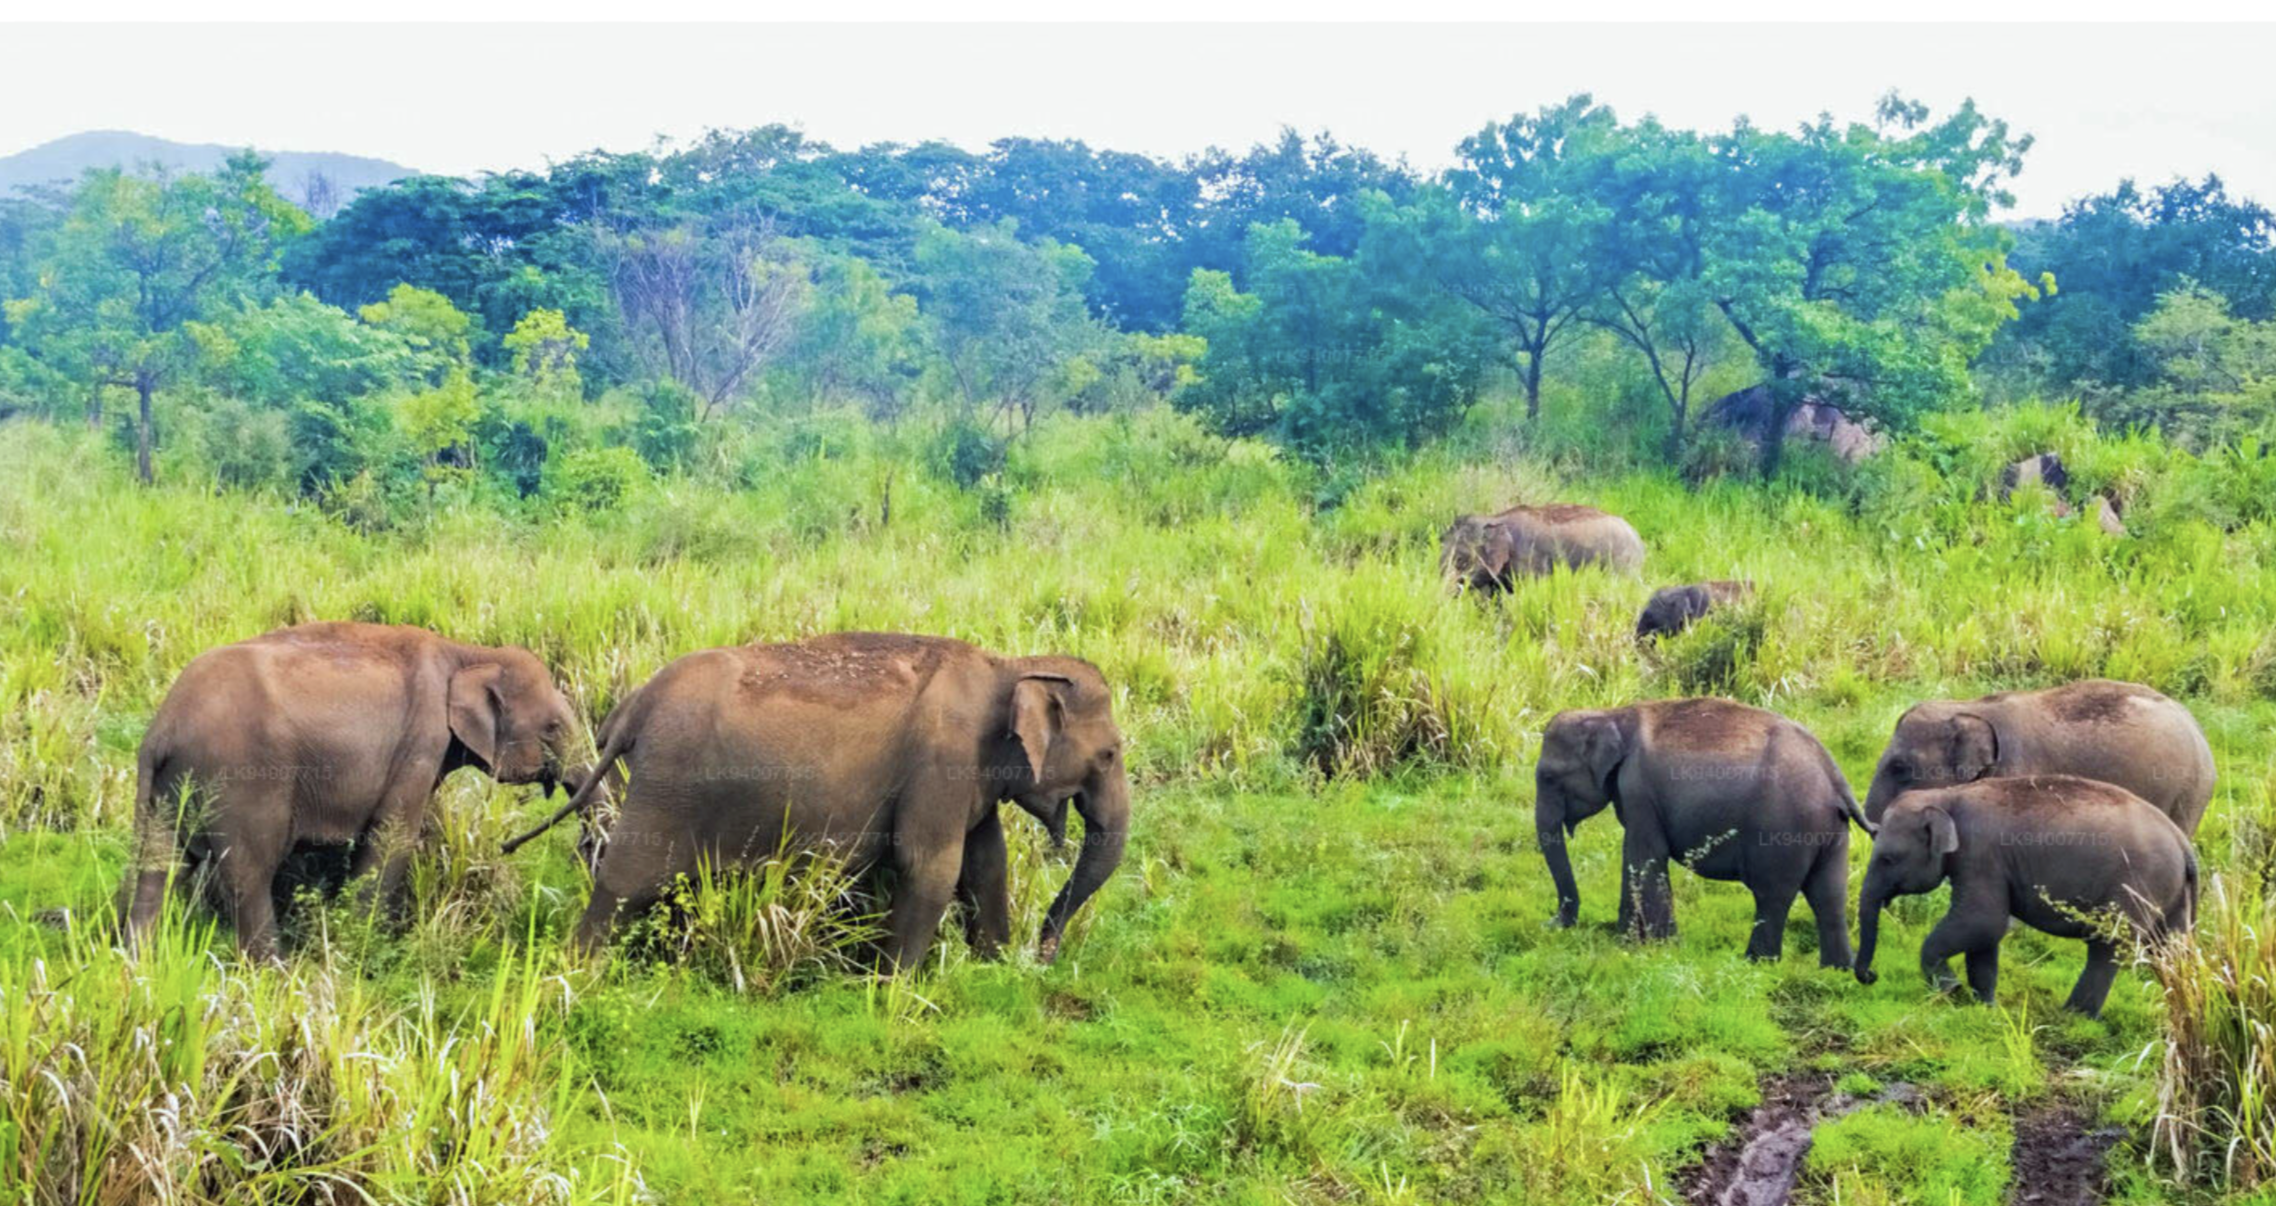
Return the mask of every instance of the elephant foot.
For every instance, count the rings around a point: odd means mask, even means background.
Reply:
[[[1573,927],[1577,920],[1577,914],[1572,911],[1560,911],[1551,917],[1546,924],[1551,929],[1567,929]]]
[[[1878,973],[1869,967],[1856,967],[1853,972],[1858,983],[1865,986],[1870,986],[1876,983],[1878,979]]]

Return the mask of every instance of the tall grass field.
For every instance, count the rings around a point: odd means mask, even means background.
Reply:
[[[1867,1104],[1818,1124],[1793,1200],[1812,1203],[2004,1203],[2029,1190],[2033,1134],[2052,1116],[2116,1136],[2104,1159],[2111,1201],[2276,1201],[2276,473],[2256,450],[2192,458],[2147,437],[2097,436],[2070,411],[2033,407],[1949,417],[1856,470],[1795,457],[1778,483],[1622,471],[1487,429],[1363,473],[1324,474],[1164,411],[1047,421],[1014,445],[1001,475],[967,489],[928,467],[920,438],[827,413],[768,433],[737,464],[642,486],[607,510],[462,497],[441,482],[415,515],[384,522],[213,485],[179,466],[145,489],[109,446],[32,421],[0,425],[0,1202],[1640,1203],[1686,1201],[1702,1163],[1778,1085],[1813,1079]],[[461,773],[444,785],[401,927],[313,891],[291,912],[282,967],[241,962],[225,924],[183,908],[132,958],[116,947],[111,903],[127,860],[136,742],[175,674],[206,648],[318,618],[421,624],[462,640],[529,646],[594,722],[663,663],[693,648],[861,628],[948,634],[1008,654],[1064,652],[1096,661],[1114,687],[1135,787],[1130,855],[1045,967],[1029,952],[1068,861],[1011,811],[1018,944],[1002,963],[972,960],[950,924],[924,969],[890,981],[867,974],[877,901],[828,865],[700,877],[665,917],[597,962],[573,958],[566,939],[588,891],[571,824],[508,858],[498,846],[550,808],[535,792]],[[1790,715],[1821,737],[1860,793],[1895,719],[1912,702],[2091,676],[2142,681],[2187,703],[2210,735],[2222,779],[2199,839],[2208,882],[2196,939],[2124,972],[2098,1021],[2060,1011],[2084,951],[2020,927],[2007,939],[1998,1007],[1936,997],[1910,966],[1944,894],[1897,903],[1877,985],[1818,968],[1806,909],[1777,965],[1740,959],[1754,911],[1744,889],[1675,872],[1677,938],[1643,946],[1614,935],[1620,832],[1609,812],[1577,832],[1582,924],[1561,932],[1533,833],[1531,770],[1543,726],[1559,709],[1722,693]],[[1650,546],[1642,578],[1561,572],[1494,599],[1450,594],[1438,577],[1436,536],[1455,514],[1558,499],[1623,514]],[[2042,491],[1995,498],[2001,464],[2046,449],[2125,503],[2126,536],[2055,515]],[[1653,586],[1739,576],[1759,598],[1650,649],[1633,640],[1634,617]]]

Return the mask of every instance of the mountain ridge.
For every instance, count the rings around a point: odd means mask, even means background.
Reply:
[[[208,172],[245,148],[243,144],[186,143],[125,130],[93,130],[71,134],[0,157],[0,196],[42,185],[71,183],[88,170],[114,167],[136,172],[156,163],[171,171]],[[285,151],[258,149],[269,160],[268,179],[280,193],[323,217],[361,191],[420,173],[414,169],[382,158],[327,151]]]

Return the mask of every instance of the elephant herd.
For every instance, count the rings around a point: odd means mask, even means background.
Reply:
[[[1964,955],[1969,987],[1986,1003],[1995,997],[1999,947],[2012,919],[2087,944],[2088,961],[2067,1005],[2098,1014],[2115,974],[2118,946],[2130,933],[2152,941],[2193,924],[2199,873],[2192,841],[2215,787],[2214,759],[2201,729],[2184,706],[2143,685],[2090,679],[2043,690],[1916,704],[1898,720],[1861,807],[1822,743],[1791,719],[1724,699],[1646,701],[1625,708],[1560,712],[1548,723],[1536,769],[1536,834],[1558,896],[1553,926],[1572,926],[1580,906],[1566,843],[1574,827],[1610,804],[1624,827],[1619,928],[1645,938],[1674,933],[1668,863],[1681,862],[1706,879],[1742,882],[1756,901],[1748,956],[1776,959],[1795,896],[1807,899],[1817,925],[1820,962],[1872,984],[1880,914],[1891,899],[1952,885],[1951,907],[1922,944],[1921,970],[1941,990],[1956,986],[1949,960]],[[1559,503],[1458,519],[1441,538],[1441,570],[1456,588],[1510,590],[1520,576],[1591,565],[1631,573],[1641,568],[1644,545],[1628,523],[1593,508]],[[1752,596],[1751,582],[1711,581],[1656,590],[1637,621],[1639,640],[1678,632],[1711,610]],[[1847,936],[1848,829],[1853,823],[1875,837],[1861,897],[1860,947],[1853,961]]]
[[[1110,685],[1093,664],[1071,657],[1001,657],[949,638],[861,632],[706,650],[675,659],[617,703],[595,732],[596,759],[573,766],[584,726],[541,660],[525,649],[464,645],[420,628],[315,622],[210,650],[185,667],[156,712],[138,752],[135,858],[122,893],[129,941],[148,932],[174,883],[208,882],[249,955],[274,958],[277,875],[298,845],[346,846],[382,901],[396,904],[434,792],[452,770],[471,765],[503,783],[568,789],[568,802],[507,852],[573,814],[586,819],[593,893],[576,932],[581,948],[603,947],[619,919],[644,912],[699,866],[750,864],[792,849],[826,849],[894,881],[881,961],[889,969],[921,964],[950,903],[960,903],[967,941],[983,958],[1000,952],[1012,930],[1002,803],[1014,803],[1063,843],[1070,806],[1084,820],[1080,851],[1039,932],[1038,958],[1053,960],[1070,920],[1119,866],[1132,809]],[[1951,909],[1923,943],[1922,970],[1944,988],[1957,953],[1979,998],[1993,998],[1999,943],[2011,919],[2088,944],[2089,961],[2069,1004],[2093,1014],[2108,991],[2125,927],[2151,938],[2191,925],[2199,872],[2190,841],[2214,788],[2211,750],[2187,709],[2144,686],[2092,680],[2035,692],[1916,704],[1898,722],[1861,806],[1822,743],[1793,720],[1728,700],[1696,697],[1556,714],[1546,729],[1536,770],[1535,829],[1556,894],[1555,926],[1574,924],[1580,905],[1566,840],[1579,823],[1610,805],[1624,828],[1619,927],[1643,938],[1673,934],[1669,863],[1748,887],[1756,906],[1747,955],[1777,959],[1796,896],[1814,913],[1820,962],[1871,982],[1880,911],[1892,898],[1953,884]],[[1460,587],[1497,590],[1565,565],[1640,571],[1645,546],[1626,521],[1585,505],[1547,505],[1459,519],[1442,538],[1442,570]],[[1640,639],[1670,633],[1753,590],[1728,580],[1660,590],[1637,622]],[[1853,960],[1846,917],[1850,825],[1874,834]],[[591,827],[604,799],[617,804],[605,838]]]

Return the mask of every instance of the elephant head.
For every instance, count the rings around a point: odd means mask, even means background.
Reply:
[[[1960,846],[1955,820],[1931,792],[1906,797],[1891,808],[1878,829],[1860,901],[1861,932],[1854,973],[1860,983],[1871,985],[1878,977],[1871,967],[1876,953],[1880,912],[1891,898],[1932,892],[1948,875],[1948,859]]]
[[[1914,706],[1900,720],[1878,764],[1863,807],[1867,820],[1877,824],[1899,794],[1920,788],[1945,787],[1970,782],[1988,775],[1998,763],[2000,750],[1997,730],[1984,716],[1945,705],[1931,703]]]
[[[1462,516],[1441,535],[1441,576],[1458,588],[1487,588],[1508,581],[1515,558],[1515,543],[1505,525],[1488,516]]]
[[[1633,741],[1633,716],[1621,711],[1567,711],[1553,718],[1544,734],[1541,754],[1536,769],[1536,837],[1555,884],[1559,901],[1552,925],[1570,926],[1577,917],[1578,897],[1566,839],[1580,822],[1602,810],[1614,797],[1613,780]]]
[[[1115,871],[1121,860],[1129,826],[1129,790],[1122,755],[1122,738],[1112,716],[1111,693],[1099,671],[1088,662],[1065,657],[1035,657],[1009,662],[1007,680],[1009,735],[1016,756],[1009,758],[1003,796],[1043,822],[1056,844],[1063,844],[1069,802],[1084,820],[1083,842],[1073,871],[1047,912],[1039,942],[1039,955],[1046,963],[1055,958],[1066,924]]]
[[[479,766],[499,782],[509,784],[539,784],[550,792],[574,772],[567,771],[569,755],[578,740],[579,727],[574,709],[558,689],[543,663],[527,650],[511,647],[484,651],[482,656],[468,660],[451,674],[447,695],[448,727],[456,745],[464,751],[466,763]]]
[[[1707,613],[1713,601],[1708,587],[1702,583],[1683,586],[1664,588],[1655,592],[1639,616],[1635,631],[1637,640],[1646,640],[1662,635],[1680,632]]]

